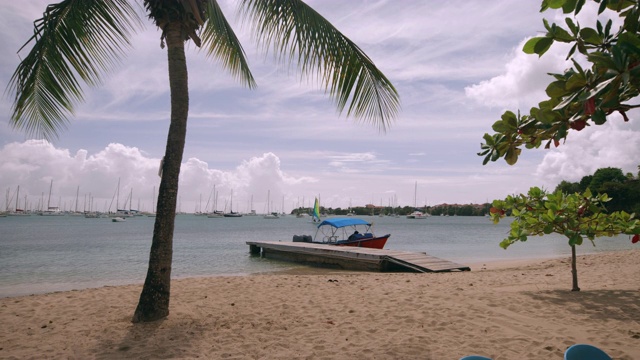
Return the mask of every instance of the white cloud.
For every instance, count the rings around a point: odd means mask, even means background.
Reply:
[[[590,126],[579,132],[574,131],[570,133],[565,143],[546,154],[536,170],[536,175],[547,183],[556,184],[563,180],[574,182],[579,180],[584,176],[593,174],[599,168],[611,167],[620,168],[625,172],[637,173],[637,168],[640,164],[640,125],[638,121],[623,122],[621,116],[612,114],[606,124],[599,126]],[[630,117],[638,118],[640,111],[634,111],[633,113],[629,113]]]
[[[530,107],[535,105],[546,97],[544,90],[553,79],[548,73],[561,73],[571,65],[565,60],[568,49],[564,44],[554,44],[549,51],[541,57],[526,54],[520,50],[528,39],[524,39],[513,51],[512,58],[505,66],[505,72],[488,80],[466,87],[465,92],[466,96],[485,106],[507,108],[518,108],[527,113]]]
[[[9,143],[0,150],[0,183],[8,186],[7,191],[13,194],[20,185],[20,198],[27,196],[30,209],[41,208],[43,197],[48,200],[50,183],[53,179],[52,205],[67,209],[74,203],[78,187],[80,187],[80,208],[84,205],[85,196],[93,198],[97,210],[115,209],[116,200],[121,208],[132,192],[131,206],[136,209],[139,198],[143,208],[150,211],[154,187],[157,195],[159,183],[158,171],[160,159],[150,157],[138,148],[117,144],[110,144],[104,149],[92,155],[85,150],[78,150],[73,156],[68,149],[59,149],[45,141],[30,140],[23,143]],[[243,202],[239,207],[246,210],[246,202],[252,195],[256,195],[256,205],[263,204],[266,200],[267,191],[271,189],[272,199],[286,196],[290,202],[293,195],[287,190],[289,186],[301,185],[318,181],[310,176],[296,177],[288,175],[281,169],[280,159],[274,153],[267,153],[244,161],[234,169],[225,171],[210,168],[208,164],[196,158],[190,158],[182,165],[179,189],[179,199],[184,211],[192,211],[201,198],[208,199],[215,184],[221,200],[229,198],[233,189],[235,201]],[[13,202],[9,201],[1,206],[12,206]]]

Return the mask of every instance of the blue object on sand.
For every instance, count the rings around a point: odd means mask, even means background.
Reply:
[[[565,352],[564,357],[565,360],[612,360],[612,358],[602,350],[595,346],[587,344],[574,344],[568,348]]]
[[[468,355],[470,356],[465,356],[459,359],[462,360],[491,360],[493,359],[484,356],[476,355]]]

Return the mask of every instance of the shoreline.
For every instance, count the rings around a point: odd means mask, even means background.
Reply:
[[[98,285],[83,285],[76,283],[18,284],[9,286],[2,288],[8,295],[4,293],[0,293],[0,299],[27,296],[45,295],[50,293],[76,291],[80,291],[105,287],[133,286],[137,285],[141,286],[144,282],[144,276],[138,280],[116,280],[109,283]],[[345,270],[334,268],[317,266],[284,261],[280,264],[289,264],[292,266],[281,269],[257,272],[230,274],[198,275],[189,275],[177,277],[172,277],[172,282],[191,279],[225,277],[235,277],[265,275],[320,275],[343,274],[365,274],[370,273],[365,271],[349,270]],[[495,260],[481,261],[461,262],[461,264],[471,267],[472,271],[518,266],[525,264],[534,263],[556,258],[563,258],[557,255],[551,256],[543,257],[519,258],[506,260],[502,259]],[[583,254],[587,256],[592,254]]]
[[[571,292],[570,261],[568,257],[508,263],[482,263],[487,267],[467,272],[437,273],[374,273],[331,271],[311,274],[278,273],[173,279],[170,316],[163,321],[135,325],[130,322],[142,284],[105,287],[0,299],[0,320],[3,324],[0,349],[0,358],[90,358],[113,359],[142,358],[206,358],[407,359],[457,359],[464,355],[479,354],[496,359],[561,359],[565,349],[575,343],[590,343],[601,348],[615,359],[640,359],[640,249],[577,256],[580,292]]]

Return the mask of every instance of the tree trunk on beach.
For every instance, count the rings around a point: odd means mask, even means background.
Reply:
[[[162,171],[152,244],[150,254],[148,271],[140,298],[132,320],[134,323],[152,321],[164,318],[169,315],[170,286],[172,261],[172,245],[177,201],[179,176],[185,143],[189,102],[188,91],[188,77],[186,59],[184,49],[184,37],[182,33],[182,25],[178,22],[171,22],[165,27],[167,48],[171,103],[171,120],[168,135]]]
[[[577,268],[576,261],[576,249],[575,245],[571,245],[572,253],[572,260],[571,264],[572,270],[572,291],[580,291],[580,289],[578,286]]]

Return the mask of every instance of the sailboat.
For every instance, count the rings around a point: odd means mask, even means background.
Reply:
[[[53,180],[51,180],[49,194],[47,206],[47,210],[41,212],[40,215],[43,216],[62,216],[65,214],[58,208],[60,207],[52,207],[50,206],[50,202],[52,187]]]
[[[218,193],[215,189],[215,185],[214,183],[213,192],[213,199],[214,197],[213,204],[213,211],[208,214],[207,217],[210,218],[223,218],[223,212],[217,210],[217,207]]]
[[[84,216],[84,212],[82,212],[78,211],[78,207],[79,191],[79,185],[77,188],[75,203],[75,207],[74,211],[69,213],[70,216]]]
[[[231,190],[230,205],[230,212],[228,213],[224,213],[223,217],[240,217],[244,216],[242,214],[237,212],[233,212],[232,207],[233,194],[233,190]]]
[[[133,192],[132,194],[133,189],[131,187],[129,196],[125,200],[123,207],[127,207],[127,200],[129,203],[129,209],[120,209],[118,208],[120,179],[119,178],[117,190],[116,209],[116,213],[114,214],[110,214],[110,217],[122,217],[124,218],[136,216],[138,214],[138,210],[136,210],[132,209],[132,200]]]
[[[320,209],[319,202],[318,198],[315,198],[314,206],[312,216],[312,223],[319,223],[321,222],[320,215]]]
[[[266,214],[262,217],[265,219],[279,219],[277,212],[271,212],[270,209],[270,190],[268,190],[267,207],[267,214]]]
[[[417,180],[415,184],[414,195],[414,209],[415,209],[411,214],[407,215],[407,219],[425,219],[429,216],[426,215],[422,212],[417,209]]]
[[[347,214],[345,215],[349,216],[353,216],[356,215],[351,208],[351,200],[350,198],[349,206],[349,210]]]
[[[19,191],[20,187],[18,186],[17,185],[16,196],[16,200],[15,211],[13,212],[9,212],[8,215],[11,216],[29,216],[32,215],[28,213],[23,209],[19,208]],[[25,209],[27,205],[27,200],[25,195],[25,201],[24,205]]]

